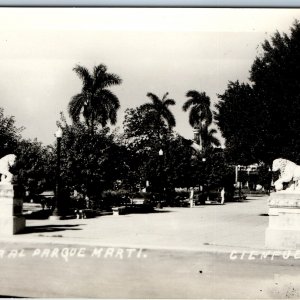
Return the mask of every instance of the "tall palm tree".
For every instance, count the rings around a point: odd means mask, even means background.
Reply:
[[[199,92],[195,90],[189,90],[186,95],[189,99],[184,103],[183,107],[182,107],[184,111],[190,110],[189,117],[189,121],[190,125],[194,128],[197,136],[198,143],[202,146],[202,141],[204,137],[208,132],[208,127],[212,122],[213,116],[212,118],[212,113],[210,107],[210,99],[205,92]]]
[[[203,92],[199,93],[200,92],[193,90],[189,90],[186,95],[189,99],[185,102],[183,106],[183,110],[186,111],[190,109],[189,120],[190,125],[194,128],[200,128],[203,126],[207,126],[211,124],[212,122],[212,113],[210,109],[210,98],[205,94],[207,93]]]
[[[169,128],[170,129],[176,126],[176,123],[175,118],[172,112],[170,111],[169,106],[171,105],[175,105],[175,100],[171,99],[168,98],[168,93],[165,93],[162,98],[163,99],[159,99],[158,96],[152,93],[148,93],[147,95],[152,101],[152,103],[148,103],[141,105],[141,109],[145,111],[154,113],[155,119],[156,117],[158,121],[160,120],[167,124]]]
[[[83,84],[81,92],[72,97],[69,103],[68,109],[70,117],[74,123],[79,122],[81,114],[82,115],[88,127],[93,134],[95,125],[97,123],[104,127],[106,126],[108,121],[114,125],[117,120],[117,111],[120,106],[119,100],[115,94],[108,89],[110,86],[121,84],[122,81],[118,75],[111,73],[107,73],[107,67],[103,64],[94,67],[91,74],[88,69],[77,64],[73,69],[82,81]]]

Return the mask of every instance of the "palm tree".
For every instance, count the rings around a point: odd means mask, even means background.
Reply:
[[[205,125],[207,126],[211,124],[212,122],[212,113],[210,109],[210,98],[205,94],[207,93],[203,92],[199,93],[200,92],[193,90],[191,90],[187,92],[186,97],[190,98],[185,102],[183,106],[183,110],[186,111],[190,108],[189,121],[190,125],[194,128],[200,128]]]
[[[210,99],[204,91],[200,93],[195,90],[189,90],[186,95],[189,99],[185,102],[183,106],[183,110],[186,111],[190,109],[189,117],[189,121],[190,125],[194,128],[197,142],[202,146],[202,141],[204,136],[208,134],[208,127],[212,122],[213,116],[212,118],[212,113],[210,109]]]
[[[82,81],[83,83],[81,92],[72,97],[68,107],[69,115],[74,123],[79,122],[81,114],[83,117],[87,126],[93,134],[96,122],[104,128],[109,120],[113,126],[117,120],[117,111],[120,106],[119,100],[115,94],[108,89],[110,86],[121,84],[122,81],[118,75],[110,73],[107,73],[107,68],[103,63],[97,66],[94,66],[92,75],[88,69],[77,64],[73,69]]]
[[[159,99],[156,95],[152,93],[148,93],[147,95],[152,101],[152,103],[147,103],[142,105],[140,108],[146,112],[152,112],[157,120],[158,121],[166,122],[169,128],[170,129],[176,126],[176,123],[175,118],[172,112],[170,111],[169,106],[171,105],[175,105],[175,101],[172,99],[167,98],[169,93],[165,93],[162,99]]]

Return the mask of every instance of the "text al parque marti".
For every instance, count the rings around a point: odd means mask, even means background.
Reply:
[[[143,249],[139,248],[129,248],[101,247],[97,247],[90,249],[83,247],[66,247],[62,248],[49,248],[19,249],[0,249],[0,259],[6,258],[11,259],[23,258],[28,257],[34,257],[44,259],[62,259],[66,262],[73,258],[83,258],[90,257],[94,258],[113,259],[143,259],[147,258],[147,255]]]

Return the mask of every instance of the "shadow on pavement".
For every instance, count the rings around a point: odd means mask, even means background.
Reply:
[[[226,203],[224,204],[229,204],[244,203],[251,202],[251,200],[229,200],[224,202]]]
[[[26,219],[36,219],[40,220],[44,219],[48,219],[52,212],[50,209],[46,209],[44,210],[40,210],[29,213],[27,212],[23,213],[23,214]]]
[[[29,298],[27,297],[12,296],[10,295],[11,296],[4,295],[0,295],[0,298]]]
[[[149,213],[170,213],[175,211],[165,210],[155,210]]]
[[[75,228],[77,227],[85,224],[77,224],[71,225],[65,224],[67,225],[50,225],[34,226],[30,226],[26,227],[22,234],[34,233],[49,232],[53,232],[71,230],[83,230],[80,228]]]

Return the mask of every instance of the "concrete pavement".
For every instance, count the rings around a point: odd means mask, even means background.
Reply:
[[[267,207],[267,197],[248,197],[247,201],[222,205],[210,205],[192,208],[165,208],[157,213],[114,216],[104,216],[93,219],[55,221],[45,220],[28,220],[27,233],[0,239],[0,296],[38,297],[99,298],[183,298],[259,299],[300,298],[300,252],[297,258],[290,254],[274,255],[270,253],[265,257],[264,236],[268,224]],[[257,253],[253,255],[254,251],[262,250],[261,255]]]
[[[17,235],[7,238],[0,238],[0,241],[21,242],[26,242],[97,245],[106,246],[119,246],[149,249],[164,249],[222,251],[229,251],[233,248],[238,250],[247,249],[264,249],[265,230],[268,225],[267,206],[267,197],[248,196],[247,201],[227,203],[223,205],[209,205],[190,208],[171,208],[167,207],[154,213],[144,214],[132,214],[115,216],[111,215],[92,219],[50,220],[27,220],[27,233]]]
[[[196,252],[165,250],[145,250],[139,259],[136,255],[121,258],[116,256],[94,255],[94,246],[84,246],[84,255],[69,255],[68,260],[62,256],[35,255],[36,251],[31,245],[13,244],[4,245],[0,244],[0,249],[4,249],[9,253],[0,259],[0,296],[63,298],[107,298],[169,299],[173,298],[178,299],[274,299],[291,298],[300,299],[300,278],[299,274],[300,260],[286,260],[281,257],[254,260],[242,259],[233,260],[228,253]],[[78,246],[65,248],[62,245],[35,245],[41,252],[68,249],[79,250]],[[17,250],[22,251],[22,255],[16,257],[10,254]]]

